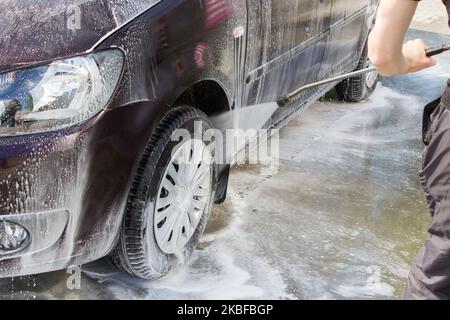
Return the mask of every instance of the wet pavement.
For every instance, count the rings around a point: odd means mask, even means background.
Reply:
[[[439,56],[439,66],[418,74],[383,80],[372,97],[364,103],[350,104],[337,102],[329,95],[295,118],[280,133],[280,170],[258,165],[236,167],[232,173],[228,199],[223,205],[214,207],[209,228],[199,248],[187,265],[163,280],[146,282],[118,273],[104,260],[83,266],[81,290],[69,290],[66,285],[69,275],[64,271],[55,272],[34,276],[0,280],[0,299],[11,299],[268,299],[394,299],[400,296],[412,261],[426,237],[426,230],[429,220],[418,177],[422,149],[421,136],[421,112],[424,104],[439,96],[450,74],[450,55]],[[433,44],[448,42],[448,38],[437,34],[411,31],[409,37],[423,37]]]

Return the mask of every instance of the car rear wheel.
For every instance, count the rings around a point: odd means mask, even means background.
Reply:
[[[214,152],[210,142],[205,142],[201,139],[206,131],[213,127],[204,113],[192,107],[177,107],[169,112],[163,119],[153,135],[143,155],[130,192],[118,245],[113,253],[113,261],[120,269],[143,279],[155,279],[165,275],[189,258],[197,244],[206,226],[213,200],[216,177],[216,166],[214,162]],[[177,137],[183,137],[181,141],[173,139],[175,133]]]
[[[378,72],[374,71],[369,73],[364,74],[354,77],[347,79],[340,83],[336,86],[336,90],[338,95],[341,100],[349,102],[360,102],[368,98],[372,94],[375,89],[378,82],[379,78]],[[357,67],[355,71],[361,70],[372,66],[368,57],[368,49],[367,44],[364,49]]]

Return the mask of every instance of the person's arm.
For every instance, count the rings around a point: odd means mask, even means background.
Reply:
[[[375,26],[369,37],[369,58],[382,76],[392,76],[415,72],[434,66],[436,63],[436,59],[427,57],[425,52],[427,45],[423,40],[419,39],[403,44],[406,33],[412,20],[417,7],[418,2],[414,0],[381,0]]]

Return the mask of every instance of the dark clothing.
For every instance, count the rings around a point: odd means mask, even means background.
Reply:
[[[447,89],[445,94],[441,100],[434,101],[425,108],[424,119],[424,142],[428,144],[423,154],[423,162],[420,177],[422,187],[426,195],[428,207],[433,221],[429,229],[429,238],[418,255],[412,267],[404,295],[404,299],[450,299],[450,293],[450,108],[450,95],[450,89]]]
[[[450,79],[442,98],[431,103],[425,107],[423,123],[423,140],[427,146],[424,150],[420,175],[421,184],[426,196],[428,208],[430,212],[432,220],[429,230],[429,238],[419,253],[412,267],[404,294],[404,299],[450,299]],[[443,0],[448,12],[450,18],[450,0]]]

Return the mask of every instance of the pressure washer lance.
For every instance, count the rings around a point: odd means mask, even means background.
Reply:
[[[283,107],[287,105],[291,100],[293,98],[297,96],[304,91],[315,87],[327,84],[344,80],[349,78],[368,73],[377,71],[375,67],[371,67],[369,68],[363,69],[339,76],[317,82],[303,86],[292,92],[287,95],[288,96],[278,98],[277,103],[279,107]],[[431,57],[437,55],[450,50],[450,45],[445,45],[437,47],[433,47],[426,50],[426,56]]]

